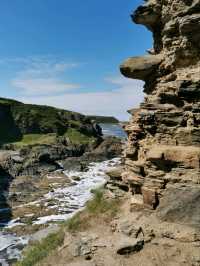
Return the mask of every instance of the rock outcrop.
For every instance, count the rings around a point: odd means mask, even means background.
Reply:
[[[177,215],[181,220],[184,215],[179,209],[181,205],[187,211],[191,218],[195,216],[197,200],[200,192],[200,119],[200,0],[148,0],[131,15],[134,22],[145,26],[153,33],[154,41],[154,47],[150,50],[151,54],[126,60],[120,67],[122,74],[129,78],[145,80],[144,91],[146,95],[145,99],[138,110],[134,110],[130,123],[124,128],[128,134],[128,143],[125,152],[125,161],[126,169],[122,176],[124,181],[135,196],[142,195],[143,204],[155,210],[164,198],[160,208],[166,209],[160,213],[162,217],[174,217],[173,206],[168,209],[162,207],[167,205],[165,195],[170,202],[176,202]],[[181,186],[187,187],[180,191]],[[198,220],[194,218],[194,222]]]

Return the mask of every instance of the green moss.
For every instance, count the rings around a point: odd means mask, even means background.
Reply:
[[[13,145],[17,148],[22,148],[23,146],[32,145],[51,144],[52,144],[56,143],[57,139],[59,136],[55,133],[50,133],[48,134],[27,134],[23,135],[19,141],[15,142],[13,142]],[[97,139],[93,137],[90,137],[79,132],[77,129],[73,128],[69,128],[65,133],[64,136],[68,138],[71,142],[73,144],[88,144]]]
[[[45,258],[53,251],[58,247],[62,245],[64,241],[64,233],[61,229],[58,233],[51,234],[41,241],[42,242],[37,243],[26,250],[24,254],[24,258],[15,265],[17,266],[31,266],[35,265],[39,262]]]

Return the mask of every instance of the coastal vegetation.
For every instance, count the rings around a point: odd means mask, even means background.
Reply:
[[[98,137],[99,133],[93,125],[93,124],[89,118],[81,114],[74,112],[56,108],[48,106],[40,105],[26,104],[10,99],[0,98],[0,121],[1,125],[0,140],[0,145],[11,143],[16,143],[16,145],[21,146],[25,145],[53,143],[56,137],[63,136],[68,137],[71,141],[76,143],[78,142],[89,143],[90,138],[94,138]]]
[[[32,245],[25,253],[24,255],[24,259],[16,264],[16,266],[31,266],[35,265],[43,259],[49,255],[49,253],[56,249],[58,247],[62,245],[64,240],[64,234],[62,230],[58,231],[60,232],[50,234],[44,239],[42,241]]]

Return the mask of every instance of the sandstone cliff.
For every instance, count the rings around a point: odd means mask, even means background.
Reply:
[[[200,177],[199,165],[200,159],[200,0],[149,0],[132,14],[132,18],[134,22],[145,26],[153,33],[154,41],[154,47],[150,50],[150,54],[142,57],[131,57],[120,66],[122,74],[129,78],[145,80],[144,92],[146,93],[145,101],[140,105],[140,109],[135,111],[130,122],[125,129],[128,134],[128,143],[125,152],[125,158],[126,170],[123,174],[123,179],[135,196],[141,195],[141,204],[154,209],[158,207],[163,196],[171,191],[174,200],[181,201],[181,194],[183,198],[187,190],[194,191],[193,195],[191,192],[190,199],[186,200],[179,218],[182,217],[182,222],[192,223],[191,218],[198,212],[197,206],[190,210],[190,218],[184,208],[190,208],[189,205],[194,199],[194,195],[197,191],[200,197],[200,189],[199,185]],[[172,204],[170,209],[172,210],[162,214],[166,220],[176,220],[173,215]],[[180,196],[176,198],[174,193]],[[197,220],[193,221],[197,226]]]

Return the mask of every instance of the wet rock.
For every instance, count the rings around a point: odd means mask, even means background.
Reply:
[[[82,179],[78,176],[74,176],[70,178],[72,178],[72,180],[76,181],[80,181]]]
[[[109,176],[109,178],[112,180],[116,180],[121,181],[122,179],[121,175],[124,169],[122,166],[118,166],[120,167],[117,167],[105,173]]]
[[[64,169],[69,171],[71,170],[75,171],[79,171],[84,170],[84,167],[85,169],[84,162],[80,159],[82,158],[75,157],[71,157],[69,158],[64,159],[66,160],[62,160],[62,165]]]

